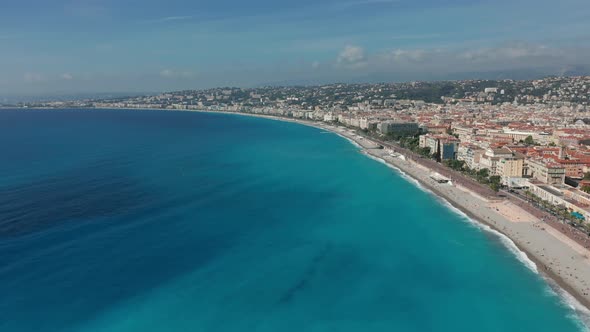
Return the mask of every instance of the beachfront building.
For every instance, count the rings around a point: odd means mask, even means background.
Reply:
[[[490,172],[490,175],[500,175],[498,172],[498,164],[501,159],[509,159],[514,157],[513,152],[508,149],[504,148],[496,149],[490,149],[492,148],[486,150],[486,151],[481,157],[479,161],[479,169],[487,168]]]
[[[502,179],[502,184],[512,189],[520,189],[529,188],[530,182],[528,178],[520,177],[506,177]]]
[[[380,133],[385,135],[398,136],[404,136],[415,135],[419,133],[420,129],[418,123],[413,122],[395,121],[385,121],[378,124],[377,128]]]
[[[517,131],[506,129],[507,130],[503,130],[502,134],[500,134],[501,136],[510,138],[513,142],[517,142],[526,140],[528,138],[527,137],[531,136],[535,141],[539,140],[540,136],[539,134],[535,132],[525,131]]]
[[[523,177],[524,165],[524,156],[516,153],[515,153],[510,157],[504,157],[500,159],[497,163],[496,168],[497,175],[501,176],[502,180],[502,184],[509,186],[516,187],[520,187],[522,184],[518,179]]]
[[[370,121],[369,118],[363,117],[359,119],[359,125],[360,129],[367,130],[369,130]]]
[[[429,148],[432,153],[438,151],[439,137],[431,134],[427,134],[423,135],[419,135],[419,147],[422,148]]]
[[[326,122],[334,122],[338,120],[338,116],[334,113],[332,112],[328,112],[324,114],[323,121]]]
[[[565,176],[570,178],[579,179],[583,178],[585,172],[584,171],[590,163],[588,161],[578,160],[559,160],[558,162],[564,167],[565,171]]]
[[[428,133],[430,134],[421,135],[419,138],[419,147],[424,148],[429,148],[432,153],[436,155],[438,161],[447,160],[457,159],[458,150],[460,141],[453,136],[446,134],[440,134],[436,135]]]
[[[459,145],[457,152],[457,159],[464,161],[466,166],[471,169],[479,170],[479,162],[481,157],[485,152],[485,150],[475,145],[466,143],[463,143]]]
[[[446,134],[448,131],[450,127],[447,125],[427,125],[429,126],[424,126],[424,131],[428,133],[435,134]]]
[[[471,127],[473,126],[457,125],[453,125],[452,128],[453,133],[458,136],[459,139],[463,142],[465,142],[471,140],[477,133],[477,128]]]
[[[352,117],[349,119],[348,126],[358,128],[360,128],[360,122],[359,118],[353,117]]]
[[[454,138],[448,138],[447,136],[447,138],[440,140],[439,146],[440,150],[439,156],[441,161],[442,160],[452,160],[456,159],[459,145],[459,140],[453,137]]]
[[[531,177],[541,182],[546,184],[557,185],[562,185],[565,180],[565,168],[558,163],[542,160],[544,159],[527,159],[528,168],[528,172]]]
[[[506,157],[502,157],[497,164],[496,167],[497,174],[503,177],[523,177],[524,161],[524,156],[517,153],[513,153],[512,156]]]
[[[373,119],[365,117],[361,118],[359,120],[360,129],[372,131],[376,131],[377,130],[377,126],[379,122]]]
[[[385,135],[387,135],[389,131],[388,123],[386,122],[379,122],[377,126],[377,131],[382,134]]]
[[[296,110],[298,111],[294,111],[291,113],[293,118],[297,118],[304,119],[307,117],[307,113],[306,111],[302,111]]]

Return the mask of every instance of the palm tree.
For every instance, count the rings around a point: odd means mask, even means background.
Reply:
[[[534,203],[535,203],[535,198],[533,194],[529,191],[527,191],[528,199],[529,202]]]
[[[564,207],[561,207],[560,210],[559,214],[561,218],[565,220],[566,219],[567,219],[570,214],[568,209]]]

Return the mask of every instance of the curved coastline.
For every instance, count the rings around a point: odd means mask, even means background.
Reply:
[[[457,199],[470,194],[451,189],[464,183],[441,169],[440,173],[453,180],[453,186],[436,182],[429,163],[353,128],[323,121],[302,122],[288,117],[275,119],[163,110],[137,112],[107,108],[100,110],[70,108],[62,110],[9,110],[3,142],[10,162],[3,166],[9,195],[3,203],[36,201],[28,216],[20,217],[18,226],[30,235],[8,239],[5,256],[10,267],[2,272],[5,313],[14,318],[0,323],[6,330],[33,331],[40,323],[48,330],[140,330],[160,327],[234,330],[238,326],[263,326],[299,330],[307,328],[428,330],[520,330],[589,331],[575,308],[578,302],[544,275],[529,269],[536,266],[505,236],[478,221],[477,214],[471,218],[443,196],[452,192]],[[59,217],[58,204],[66,217],[39,229],[26,229],[44,215]],[[107,216],[91,210],[75,220],[65,214],[92,206],[108,212]],[[28,189],[28,182],[61,194],[46,203],[46,191]],[[497,207],[499,198],[491,192],[469,186]],[[38,164],[19,157],[26,150]],[[29,139],[32,144],[14,145],[9,142]],[[56,297],[64,297],[58,305],[51,305]],[[60,196],[74,197],[74,204]],[[441,196],[426,186],[441,190]]]
[[[234,112],[218,111],[195,111],[197,112],[229,114],[262,118],[279,121],[295,123],[328,131],[346,140],[357,148],[366,156],[391,168],[411,183],[427,193],[433,196],[449,209],[477,227],[493,235],[524,265],[533,272],[541,276],[548,283],[548,289],[566,305],[573,309],[578,314],[580,322],[586,330],[590,329],[590,299],[580,290],[552,270],[540,268],[547,265],[546,261],[527,248],[516,238],[512,237],[492,222],[487,221],[465,207],[458,204],[454,199],[431,184],[418,177],[412,175],[407,168],[400,164],[396,164],[372,154],[344,131],[338,131],[336,127],[304,120],[284,118],[272,116]]]
[[[403,178],[428,194],[433,196],[454,213],[458,215],[471,224],[494,236],[524,265],[530,270],[536,274],[540,275],[547,283],[548,288],[552,293],[552,295],[558,296],[564,303],[575,311],[579,316],[586,329],[590,324],[590,310],[584,300],[584,299],[574,295],[577,291],[566,282],[561,279],[558,275],[549,271],[540,271],[538,267],[544,265],[541,261],[521,247],[513,240],[494,225],[479,218],[470,211],[457,206],[447,199],[443,193],[413,177],[400,168],[389,163],[386,160],[364,153],[367,157],[384,164],[399,173]]]
[[[576,284],[569,281],[551,269],[546,269],[550,262],[548,258],[535,252],[520,239],[492,222],[485,219],[475,211],[464,206],[458,202],[456,197],[450,195],[424,179],[429,177],[428,170],[419,168],[407,161],[401,162],[400,158],[398,163],[392,158],[385,159],[362,146],[368,139],[361,143],[356,140],[360,138],[344,129],[326,124],[304,120],[265,115],[227,111],[194,110],[146,109],[129,108],[128,110],[141,111],[159,111],[192,112],[233,115],[254,117],[298,124],[317,128],[337,135],[351,143],[367,156],[392,168],[406,179],[426,192],[432,195],[454,212],[464,217],[467,221],[496,236],[508,250],[516,256],[527,268],[531,269],[531,264],[536,266],[537,271],[532,270],[546,280],[549,289],[553,295],[559,296],[562,302],[571,308],[578,314],[580,323],[584,325],[583,329],[588,330],[590,326],[590,295]],[[421,172],[423,176],[417,176],[417,172]],[[575,253],[575,249],[571,248],[571,253]],[[568,246],[564,242],[562,246]],[[561,241],[555,238],[554,241]]]

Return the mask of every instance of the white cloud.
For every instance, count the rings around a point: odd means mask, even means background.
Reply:
[[[459,54],[459,57],[466,60],[477,62],[501,60],[512,60],[538,58],[552,58],[563,57],[566,55],[563,50],[548,47],[545,45],[541,45],[526,43],[511,43],[496,47],[488,48],[482,48],[473,50],[469,50]]]
[[[173,76],[173,72],[172,71],[168,69],[165,69],[160,72],[160,76],[165,77],[171,77]]]
[[[561,48],[538,44],[513,42],[508,44],[501,44],[484,48],[473,47],[469,48],[448,47],[444,48],[398,48],[368,53],[360,47],[352,45],[345,47],[338,55],[334,64],[334,69],[355,69],[347,71],[336,71],[332,74],[339,77],[357,77],[364,80],[368,77],[378,77],[386,80],[391,78],[408,80],[421,79],[436,79],[461,77],[461,75],[480,75],[487,73],[509,77],[513,71],[517,70],[519,75],[539,73],[548,75],[563,72],[563,68],[573,68],[581,72],[590,68],[590,47]]]
[[[166,78],[181,78],[185,79],[192,78],[194,77],[194,73],[190,71],[177,71],[169,69],[165,69],[159,72],[160,76]]]
[[[45,78],[41,75],[42,74],[29,72],[24,74],[23,78],[26,83],[35,83],[43,81],[44,81]]]
[[[397,49],[385,54],[392,60],[398,62],[420,62],[424,61],[427,57],[435,52],[432,51],[427,51],[420,49]]]
[[[312,61],[311,67],[314,69],[316,69],[320,67],[321,63],[318,61],[314,61],[313,63]]]
[[[69,73],[63,73],[61,76],[62,79],[65,80],[72,80],[73,78],[73,76]]]
[[[347,45],[339,54],[336,60],[336,64],[341,67],[352,68],[352,69],[365,67],[368,64],[364,49],[362,47],[351,45]]]
[[[195,18],[194,16],[167,16],[165,17],[161,17],[146,21],[148,23],[162,23],[171,22],[182,21],[191,20]]]

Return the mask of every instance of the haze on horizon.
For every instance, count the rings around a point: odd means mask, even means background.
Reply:
[[[251,86],[270,84],[428,80],[474,78],[519,78],[537,75],[584,74],[590,71],[590,2],[586,0],[494,0],[309,0],[291,1],[253,0],[248,2],[233,0],[201,1],[177,0],[6,0],[0,13],[0,95],[36,95],[111,92],[139,92],[205,88],[219,86]]]

